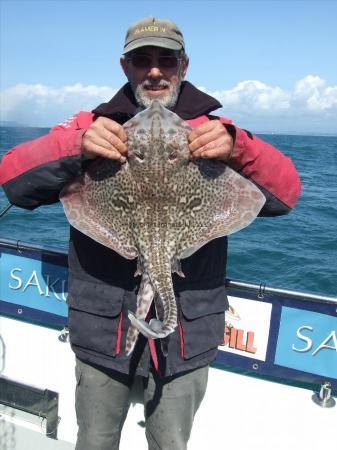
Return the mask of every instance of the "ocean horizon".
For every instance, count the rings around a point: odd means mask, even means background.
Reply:
[[[299,130],[297,131],[289,131],[271,130],[250,130],[253,134],[258,135],[277,135],[300,136],[331,137],[337,137],[337,131],[333,132],[326,132],[320,131],[307,133],[309,132]],[[44,126],[34,126],[26,124],[21,124],[16,122],[10,121],[6,121],[0,120],[0,127],[17,128],[33,128],[39,130],[48,130],[52,127]]]

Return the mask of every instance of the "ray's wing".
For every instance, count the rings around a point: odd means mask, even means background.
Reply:
[[[125,258],[132,259],[138,256],[132,233],[130,206],[128,193],[130,188],[130,184],[127,167],[121,166],[116,162],[104,159],[95,161],[90,167],[86,174],[72,182],[63,189],[60,195],[60,199],[63,205],[66,216],[72,226],[101,244],[114,250]]]
[[[180,237],[177,250],[178,259],[188,257],[208,242],[218,237],[231,234],[249,225],[256,217],[265,203],[265,197],[255,185],[221,162],[209,160],[200,160],[189,164],[184,182],[185,195],[179,209],[179,219],[184,225]]]

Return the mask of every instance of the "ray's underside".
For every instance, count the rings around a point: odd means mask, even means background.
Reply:
[[[172,270],[182,275],[179,260],[189,256],[208,242],[218,237],[231,234],[249,225],[259,213],[265,201],[265,197],[255,185],[219,161],[205,160],[191,161],[187,139],[190,129],[178,116],[164,108],[157,102],[153,102],[152,106],[138,114],[124,125],[128,138],[128,161],[122,165],[114,161],[99,159],[92,163],[86,174],[68,185],[61,193],[61,198],[67,218],[73,226],[93,239],[129,259],[138,258],[138,265],[142,280],[138,294],[136,312],[128,314],[131,322],[126,342],[126,353],[130,354],[135,344],[139,330],[145,335],[152,338],[163,338],[173,332],[177,324],[177,309],[172,282]],[[155,296],[158,319],[149,324],[145,320]]]

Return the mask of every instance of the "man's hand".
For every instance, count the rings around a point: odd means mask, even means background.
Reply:
[[[98,117],[87,129],[82,138],[82,151],[87,159],[92,159],[99,156],[119,161],[123,163],[126,161],[127,145],[126,147],[127,136],[122,126],[116,122],[106,117]]]
[[[233,139],[224,126],[219,120],[212,120],[203,123],[194,129],[193,129],[188,138],[189,142],[189,147],[191,154],[194,159],[203,158],[216,159],[226,161],[230,158],[234,144]]]

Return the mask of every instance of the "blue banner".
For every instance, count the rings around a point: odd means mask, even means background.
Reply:
[[[275,364],[286,367],[337,379],[337,317],[306,310],[288,307],[282,307],[280,326],[276,347]]]
[[[35,259],[9,253],[1,253],[0,264],[1,281],[0,288],[0,299],[5,302],[53,314],[58,316],[67,317],[68,311],[66,302],[67,290],[67,277],[68,271],[66,267],[61,266],[46,262],[40,259]]]

